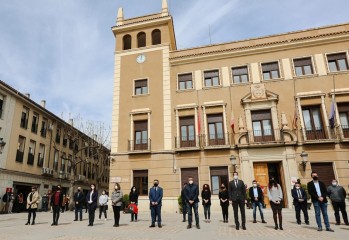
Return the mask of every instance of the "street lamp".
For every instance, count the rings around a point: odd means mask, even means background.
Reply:
[[[0,154],[1,154],[3,149],[6,144],[5,140],[4,142],[2,137],[1,139],[0,137]]]
[[[302,165],[303,169],[304,172],[306,169],[308,154],[307,152],[303,151],[302,152],[300,155],[302,159],[301,163],[300,164]]]
[[[230,158],[229,158],[232,165],[234,169],[234,173],[236,171],[237,159],[234,155],[231,155]]]

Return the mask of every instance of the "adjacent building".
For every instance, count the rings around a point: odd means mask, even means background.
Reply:
[[[1,141],[0,158],[0,196],[2,197],[6,191],[14,192],[15,196],[22,193],[26,202],[26,195],[31,191],[31,186],[37,186],[39,193],[43,196],[50,193],[60,183],[64,191],[69,194],[68,190],[71,185],[80,186],[86,191],[89,189],[91,183],[96,183],[101,188],[108,188],[109,176],[109,157],[110,150],[99,143],[98,136],[88,135],[75,128],[72,119],[68,123],[51,112],[45,107],[46,103],[44,100],[39,104],[30,99],[30,94],[22,94],[4,82],[0,80],[0,137]],[[1,210],[4,203],[1,201]]]
[[[334,178],[347,189],[349,182],[349,70],[348,62],[349,24],[342,24],[224,43],[186,49],[177,49],[173,21],[164,0],[161,13],[125,19],[121,7],[118,12],[117,22],[112,31],[116,39],[115,50],[114,92],[112,120],[111,177],[110,189],[116,181],[127,191],[134,185],[140,189],[140,203],[143,209],[147,209],[148,199],[147,195],[154,179],[158,179],[164,190],[164,210],[173,212],[178,210],[177,201],[182,185],[192,175],[200,187],[207,182],[213,192],[213,206],[219,208],[218,195],[220,183],[232,180],[232,173],[236,170],[249,187],[255,178],[262,186],[268,202],[266,185],[272,176],[281,184],[284,191],[284,207],[292,207],[291,188],[298,178],[304,184],[308,183],[312,171],[317,171],[322,181],[329,185]]]

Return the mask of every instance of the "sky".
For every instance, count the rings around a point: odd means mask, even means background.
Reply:
[[[123,6],[125,19],[160,12],[162,0],[0,0],[0,79],[22,93],[29,93],[32,100],[39,102],[46,99],[46,108],[66,121],[70,118],[78,118],[82,121],[102,122],[104,126],[111,127],[115,39],[110,28],[115,25],[118,8]],[[173,16],[177,46],[180,49],[245,39],[329,25],[349,22],[349,0],[343,0],[229,0],[168,0],[170,14]]]

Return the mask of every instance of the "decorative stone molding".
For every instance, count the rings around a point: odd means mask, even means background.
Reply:
[[[265,87],[263,83],[259,83],[261,84],[252,84],[251,87],[251,93],[252,99],[264,99],[266,98],[266,94]]]

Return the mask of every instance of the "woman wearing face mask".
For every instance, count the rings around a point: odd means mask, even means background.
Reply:
[[[221,186],[219,194],[220,204],[220,205],[222,209],[223,221],[224,223],[228,223],[228,217],[229,199],[229,194],[227,189],[224,183],[222,183]]]
[[[268,190],[268,194],[270,202],[271,207],[273,212],[273,217],[275,225],[275,230],[279,229],[282,230],[283,230],[282,223],[282,203],[283,195],[281,187],[274,179],[271,179],[269,183]],[[279,226],[277,222],[277,221],[277,217],[279,220]]]
[[[107,208],[108,204],[107,206],[108,200],[108,195],[106,195],[106,191],[104,190],[103,189],[102,194],[99,198],[99,220],[101,220],[102,213],[104,213],[105,219],[106,222],[107,220],[107,211],[106,213]]]
[[[120,214],[123,198],[123,194],[121,190],[120,186],[117,182],[114,187],[114,191],[111,198],[113,208],[114,216],[114,223],[113,227],[119,227]]]
[[[138,204],[138,199],[139,195],[138,191],[135,186],[133,186],[130,191],[130,192],[129,196],[130,204],[133,204],[137,206]],[[135,221],[136,223],[137,221],[138,215],[138,211],[136,214],[136,211],[132,211],[134,212],[131,212],[131,222]]]
[[[88,208],[89,220],[89,225],[87,226],[93,226],[95,215],[95,211],[97,207],[98,192],[97,191],[95,187],[95,184],[91,184],[90,189],[90,190],[86,196],[87,208]]]
[[[208,223],[210,222],[210,215],[211,197],[211,192],[208,184],[204,184],[203,187],[201,194],[202,202],[202,203],[204,210],[205,222]]]

